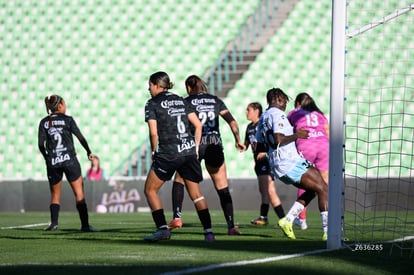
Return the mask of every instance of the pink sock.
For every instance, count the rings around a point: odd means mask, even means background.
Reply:
[[[304,220],[306,220],[306,206],[299,215],[299,219]],[[303,189],[301,189],[299,188],[297,193],[297,197],[300,197],[303,193],[307,192]]]

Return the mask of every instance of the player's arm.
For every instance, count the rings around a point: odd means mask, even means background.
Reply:
[[[263,121],[261,118],[258,123],[257,130],[255,136],[256,142],[254,143],[253,148],[254,152],[257,153],[257,160],[265,158],[267,156],[266,151],[267,153],[267,148],[265,142],[263,131]]]
[[[80,143],[86,151],[87,153],[88,159],[91,160],[95,157],[94,156],[91,151],[89,147],[88,143],[85,137],[81,134],[79,135],[81,136],[77,136]]]
[[[147,122],[149,129],[149,136],[151,148],[152,155],[153,154],[157,151],[156,150],[158,143],[158,134],[157,125],[157,121],[152,119],[148,119]]]
[[[88,143],[86,139],[79,130],[78,128],[77,130],[73,132],[79,141],[80,143],[86,151],[87,153],[88,159],[92,160],[94,156],[93,155],[89,147]]]
[[[38,134],[38,146],[39,150],[46,161],[47,161],[48,152],[47,152],[45,144],[46,143],[46,139],[47,133],[45,129],[43,127],[42,122],[39,123]]]
[[[273,133],[274,139],[278,145],[284,145],[295,141],[299,138],[303,138],[304,139],[308,137],[308,131],[302,128],[300,129],[298,129],[294,134],[287,136],[281,133]]]
[[[328,139],[330,135],[330,132],[329,123],[325,123],[324,126]]]
[[[250,142],[247,131],[247,127],[246,129],[245,134],[244,144],[245,146],[245,150],[247,150],[250,144]]]
[[[94,158],[94,157],[89,147],[88,143],[86,139],[82,134],[75,121],[73,118],[71,118],[69,124],[70,130],[77,138],[84,149],[86,150],[88,159],[91,160]]]
[[[47,154],[45,146],[45,139],[39,132],[38,141],[38,146],[39,150],[43,156],[46,161],[47,159]]]
[[[220,114],[230,127],[232,132],[235,139],[236,147],[238,150],[242,151],[246,150],[246,147],[244,143],[242,142],[241,141],[240,137],[239,128],[237,122],[232,115],[228,109],[221,111]]]
[[[198,156],[198,151],[199,145],[201,141],[202,131],[202,124],[198,117],[196,113],[192,112],[187,115],[189,122],[193,125],[195,129],[194,136],[196,147],[197,154]]]

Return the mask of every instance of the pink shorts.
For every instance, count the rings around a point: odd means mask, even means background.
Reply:
[[[307,143],[303,143],[297,144],[297,148],[299,152],[303,155],[304,158],[314,164],[315,167],[319,170],[324,171],[328,171],[329,169],[329,143],[325,142],[321,142],[317,141],[318,142],[314,142],[311,144]]]

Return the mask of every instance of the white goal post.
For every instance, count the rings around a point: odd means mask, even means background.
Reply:
[[[330,106],[330,120],[329,173],[329,192],[328,233],[327,249],[338,249],[342,247],[342,229],[344,193],[343,195],[344,175],[344,120],[345,72],[345,52],[346,38],[345,34],[346,28],[346,0],[332,0],[332,7],[331,57],[331,80],[330,97],[331,101]]]
[[[372,235],[372,242],[405,242],[413,239],[413,200],[414,183],[413,152],[414,142],[413,138],[414,128],[414,64],[414,39],[409,39],[412,35],[413,15],[408,13],[414,9],[414,4],[405,1],[379,0],[365,2],[356,1],[332,0],[332,8],[330,118],[329,204],[328,235],[327,249],[338,249],[345,246],[344,225],[345,213],[355,212],[355,225],[350,226],[357,231],[352,241],[359,242],[359,236]],[[349,176],[353,181],[355,207],[351,211],[344,208],[350,195],[345,185]],[[360,39],[365,43],[362,47],[356,43],[347,43],[352,39]],[[396,49],[390,44],[390,32],[395,36]],[[378,202],[382,200],[386,201],[383,205],[369,204],[373,201]],[[410,250],[412,256],[414,248],[414,243],[408,247],[401,248]],[[360,116],[362,122],[347,121],[347,116],[358,121]],[[348,50],[354,53],[354,57],[348,60]],[[347,136],[347,129],[356,130],[352,135]],[[384,233],[378,238],[375,234],[382,229]],[[376,184],[375,190],[365,187]],[[378,28],[384,26],[384,35]],[[349,77],[347,69],[351,70],[352,77]],[[392,60],[394,54],[398,55],[398,59]],[[380,47],[372,46],[381,41]],[[365,229],[374,231],[366,234]],[[357,53],[361,59],[354,58]],[[348,5],[354,5],[350,11]],[[363,19],[355,20],[360,15]],[[363,214],[357,213],[360,208]],[[396,237],[390,241],[390,236]],[[349,24],[350,16],[353,21]],[[364,241],[368,238],[360,238]]]

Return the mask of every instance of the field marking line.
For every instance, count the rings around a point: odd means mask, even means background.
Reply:
[[[16,226],[4,227],[0,227],[0,230],[11,229],[28,228],[42,226],[49,225],[49,223],[39,223],[37,224],[31,224]]]
[[[179,271],[161,273],[161,275],[176,275],[187,274],[206,271],[227,267],[241,266],[255,264],[270,262],[274,262],[288,259],[293,258],[316,254],[333,251],[335,249],[318,249],[320,250],[315,250],[301,253],[297,253],[288,255],[284,255],[272,257],[258,259],[224,263],[218,264],[214,264],[205,266],[186,269]]]
[[[402,242],[412,240],[414,240],[414,236],[403,236],[405,237],[395,239],[393,240],[387,241],[386,243]]]

